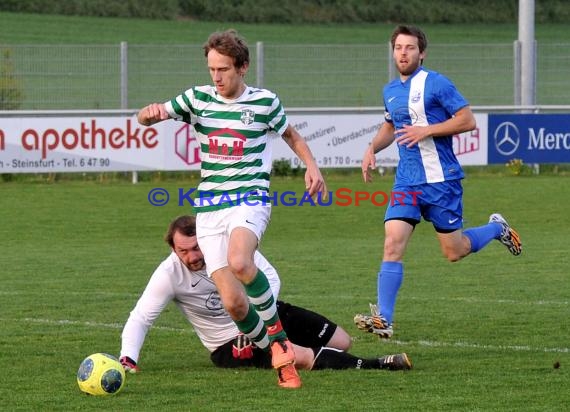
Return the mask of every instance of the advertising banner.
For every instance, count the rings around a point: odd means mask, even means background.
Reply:
[[[489,163],[506,163],[513,159],[520,159],[527,163],[566,163],[570,161],[570,114],[507,114],[495,115],[489,114]]]
[[[91,172],[132,171],[161,170],[165,171],[200,170],[200,149],[192,127],[185,123],[174,121],[165,121],[149,127],[139,125],[135,116],[98,116],[91,116],[31,116],[2,118],[0,122],[0,173]],[[321,168],[349,168],[360,167],[364,151],[376,133],[383,118],[382,112],[374,113],[308,113],[296,112],[288,116],[290,121],[306,140]],[[472,132],[454,136],[454,149],[461,163],[465,165],[487,164],[486,115],[477,115],[478,128]],[[299,164],[299,160],[282,138],[275,136],[272,141],[273,159],[287,159],[294,168]],[[399,159],[397,145],[393,144],[377,154],[377,167],[395,167]]]
[[[290,121],[305,138],[320,167],[325,168],[360,167],[365,150],[378,130],[383,119],[383,113],[373,114],[360,114],[356,113],[348,114],[337,113],[333,114],[301,114],[289,115]],[[475,130],[457,135],[453,137],[454,152],[462,165],[487,165],[487,114],[475,114],[477,125]],[[398,147],[394,144],[376,154],[377,167],[396,167],[399,160]],[[276,139],[274,143],[273,159],[288,159],[294,167],[300,162],[282,139]]]

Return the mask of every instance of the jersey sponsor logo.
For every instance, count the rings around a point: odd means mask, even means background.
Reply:
[[[216,112],[212,111],[202,111],[201,116],[202,117],[208,117],[214,114]]]
[[[394,111],[391,115],[392,120],[398,128],[404,125],[411,125],[415,124],[418,119],[418,115],[412,108],[408,107],[400,107]]]
[[[517,127],[514,123],[510,122],[502,122],[496,129],[494,134],[494,138],[495,146],[498,152],[503,155],[506,156],[513,154],[517,149],[519,145],[520,141],[520,135],[519,131]]]
[[[207,154],[211,159],[234,160],[241,160],[244,154],[244,145],[247,137],[231,129],[225,128],[223,129],[217,130],[208,135],[208,150]]]
[[[246,125],[251,125],[254,121],[255,116],[255,112],[253,110],[249,109],[245,109],[241,111],[241,122]]]
[[[205,301],[205,307],[209,310],[214,312],[218,312],[220,313],[214,314],[214,316],[218,316],[223,315],[225,314],[221,299],[217,291],[215,292],[211,292],[208,296]]]

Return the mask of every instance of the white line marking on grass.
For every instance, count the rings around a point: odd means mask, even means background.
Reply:
[[[523,345],[489,345],[465,342],[445,342],[421,340],[416,342],[412,341],[389,340],[388,343],[392,343],[404,346],[415,345],[427,347],[440,347],[447,348],[445,347],[467,348],[491,350],[534,352],[557,353],[570,353],[570,348],[552,348],[542,347],[542,348]]]
[[[101,328],[122,329],[124,326],[124,324],[114,323],[103,323],[87,321],[77,321],[64,319],[60,320],[47,319],[39,318],[25,318],[21,319],[3,319],[0,321],[11,321],[31,323],[40,323],[54,325],[75,325]],[[152,329],[176,332],[194,332],[191,328],[186,329],[182,328],[178,328],[163,326],[154,326],[150,329]]]
[[[525,301],[510,299],[483,299],[475,297],[452,297],[448,296],[434,297],[401,296],[398,301],[408,300],[421,302],[424,301],[434,302],[434,300],[478,304],[484,303],[487,304],[502,304],[513,305],[530,306],[534,305],[539,306],[570,306],[570,301],[566,300],[547,300]],[[311,296],[312,301],[324,301],[328,302],[332,299],[343,300],[360,300],[361,296],[342,294],[326,294],[324,295],[317,295]],[[306,295],[300,294],[287,294],[287,301],[306,298]]]
[[[448,296],[436,297],[425,297],[403,296],[399,300],[426,301],[432,301],[436,300],[478,304],[479,303],[520,305],[527,306],[531,305],[544,306],[570,306],[570,301],[566,300],[551,300],[523,301],[511,299],[482,299],[474,297],[452,297]],[[62,290],[58,291],[50,291],[51,294],[85,296],[104,296],[135,297],[139,297],[141,293],[105,291],[71,291]],[[30,296],[46,294],[44,290],[31,291],[27,290],[19,290],[17,291],[0,291],[0,296],[4,295],[9,296],[17,295]],[[332,298],[346,300],[354,300],[360,297],[353,295],[341,294],[335,295],[328,294],[323,296],[314,296],[312,300],[323,300],[328,301]],[[294,294],[287,294],[288,298],[304,298],[306,295]]]
[[[447,342],[422,340],[414,342],[414,341],[390,340],[386,342],[402,346],[408,346],[413,345],[438,348],[438,347],[449,348],[466,348],[490,350],[496,350],[520,352],[568,353],[570,353],[570,348],[561,348],[533,347],[525,345],[489,345],[465,342]],[[57,325],[76,325],[93,327],[119,329],[123,329],[123,324],[115,323],[103,323],[87,321],[57,320],[38,318],[24,318],[22,319],[0,319],[2,321],[15,321],[33,323],[39,323]],[[153,326],[152,329],[176,332],[182,332],[195,333],[193,329],[189,328],[188,329],[163,326]]]
[[[471,297],[441,297],[437,298],[427,297],[404,297],[402,299],[407,299],[419,301],[432,301],[435,299],[447,301],[454,301],[468,303],[481,303],[502,304],[525,305],[523,306],[533,305],[558,306],[568,306],[570,303],[569,301],[550,301],[546,300],[530,301],[523,301],[507,299],[482,299]]]

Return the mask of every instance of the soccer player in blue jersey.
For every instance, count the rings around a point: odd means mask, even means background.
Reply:
[[[468,103],[449,79],[437,72],[422,67],[426,55],[427,41],[425,34],[418,27],[401,25],[394,30],[391,37],[394,61],[399,72],[399,77],[384,87],[385,120],[364,154],[362,165],[364,182],[371,182],[371,172],[376,166],[375,154],[396,141],[400,158],[396,173],[393,192],[409,194],[388,205],[385,215],[385,235],[383,259],[378,276],[377,305],[371,304],[371,315],[357,314],[354,319],[358,329],[376,334],[381,338],[390,338],[393,334],[393,318],[397,295],[403,279],[403,256],[414,229],[422,217],[433,224],[444,256],[453,263],[472,253],[479,251],[494,239],[504,244],[513,255],[519,255],[522,250],[522,245],[518,234],[499,213],[491,214],[488,224],[463,230],[462,189],[461,181],[464,177],[463,171],[453,151],[452,136],[476,128],[476,122]]]

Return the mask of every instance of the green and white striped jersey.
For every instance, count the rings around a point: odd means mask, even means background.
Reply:
[[[262,200],[261,194],[269,190],[272,163],[271,142],[272,134],[276,133],[280,136],[284,133],[288,125],[287,117],[277,95],[265,89],[247,87],[242,95],[234,100],[225,99],[217,93],[213,85],[193,87],[165,104],[167,112],[173,118],[193,125],[200,145],[201,177],[197,195],[194,201],[196,213],[217,210],[237,205],[247,195],[247,201]],[[256,196],[247,194],[256,191],[262,191]]]

